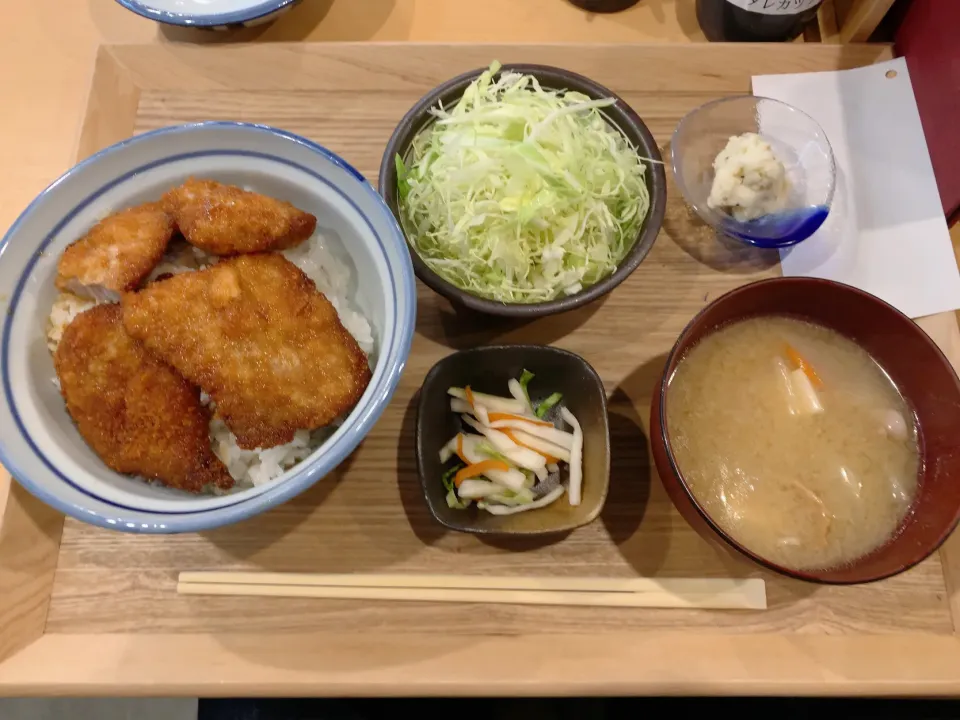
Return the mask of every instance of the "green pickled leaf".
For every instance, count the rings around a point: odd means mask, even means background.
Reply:
[[[441,479],[444,486],[448,491],[455,491],[454,478],[457,472],[465,466],[459,463],[445,471]]]
[[[518,381],[521,387],[524,391],[529,397],[528,388],[529,383],[535,376],[533,373],[526,369],[524,369]]]
[[[562,400],[562,393],[553,393],[536,406],[535,412],[536,416],[541,419],[555,406]]]

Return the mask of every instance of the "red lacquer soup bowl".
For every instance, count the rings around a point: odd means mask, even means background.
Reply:
[[[889,577],[916,565],[938,549],[960,520],[960,381],[948,361],[931,339],[909,318],[876,297],[836,282],[809,278],[778,278],[745,285],[717,299],[697,315],[683,331],[668,357],[662,377],[654,393],[651,409],[651,441],[656,468],[667,492],[683,517],[706,539],[720,543],[764,567],[794,578],[820,583],[849,584],[869,582]],[[799,571],[779,566],[744,547],[719,527],[691,493],[674,458],[667,429],[670,401],[670,380],[686,352],[718,327],[743,319],[767,315],[789,315],[833,329],[863,347],[889,375],[916,415],[919,429],[920,470],[917,495],[901,526],[888,542],[854,562],[832,569]]]

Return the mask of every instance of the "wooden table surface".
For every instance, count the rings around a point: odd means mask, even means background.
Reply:
[[[30,0],[5,7],[0,37],[0,95],[6,102],[0,118],[0,164],[11,171],[0,178],[0,225],[6,230],[22,209],[47,184],[74,163],[79,125],[86,100],[97,46],[102,43],[180,42],[197,43],[304,41],[549,42],[634,42],[703,40],[695,18],[693,0],[648,0],[623,13],[610,16],[591,16],[561,0],[308,0],[272,25],[224,35],[190,29],[161,27],[128,11],[112,0]]]
[[[7,228],[32,198],[75,161],[78,130],[86,104],[96,48],[101,44],[154,42],[202,43],[304,41],[541,42],[656,42],[705,41],[696,21],[693,0],[648,0],[625,12],[608,16],[590,15],[561,0],[325,0],[309,0],[270,26],[240,31],[226,36],[202,31],[163,27],[129,12],[113,0],[31,0],[8,8],[0,32],[0,67],[17,70],[0,73],[0,96],[8,102],[0,118],[0,165],[13,171],[0,177],[0,227]],[[954,245],[960,253],[960,226],[953,233]]]
[[[7,14],[0,50],[6,71],[0,78],[8,105],[0,116],[0,159],[9,170],[0,180],[0,221],[5,229],[37,192],[75,161],[79,129],[88,95],[94,55],[100,43],[220,43],[238,40],[261,42],[289,41],[376,40],[547,42],[646,42],[702,39],[693,16],[693,0],[650,0],[619,16],[591,17],[556,0],[310,0],[272,26],[225,36],[175,29],[162,29],[127,12],[110,0],[30,0]],[[930,618],[922,613],[903,618],[904,628],[925,631],[921,642],[929,643],[931,658],[942,644],[955,642],[949,627],[921,628]],[[733,662],[753,640],[732,640],[726,661]],[[921,322],[933,335],[944,337],[942,316]],[[0,467],[0,518],[3,514],[9,479]],[[914,683],[936,674],[935,668],[922,669],[922,663],[913,668]],[[45,619],[54,625],[70,623],[70,616],[55,612]],[[809,659],[826,668],[830,657],[818,649]],[[960,599],[948,581],[946,601],[956,609]],[[73,635],[78,650],[85,643],[83,635]],[[953,359],[960,358],[959,342],[950,353]],[[724,649],[719,647],[717,660],[724,662]],[[743,675],[754,677],[761,669],[755,668]],[[57,656],[69,648],[58,645]],[[948,336],[957,339],[955,326]],[[960,234],[955,234],[955,245],[960,245]],[[575,650],[576,642],[565,649]]]

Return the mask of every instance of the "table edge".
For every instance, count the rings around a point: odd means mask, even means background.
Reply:
[[[244,634],[224,636],[188,634],[45,635],[0,665],[0,695],[253,696],[480,696],[783,695],[960,696],[960,639],[952,635],[798,636],[758,635],[707,635],[685,632],[629,632],[612,638],[585,635],[441,636],[422,634],[291,633],[282,635]],[[467,668],[463,676],[450,678],[449,667]]]

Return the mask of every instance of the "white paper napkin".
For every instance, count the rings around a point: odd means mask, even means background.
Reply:
[[[786,102],[809,114],[821,125],[832,146],[837,165],[836,192],[829,217],[819,231],[796,247],[780,252],[783,275],[821,277],[849,284],[880,297],[913,318],[960,308],[960,273],[954,256],[906,63],[902,58],[864,68],[833,72],[753,76],[753,93]]]

